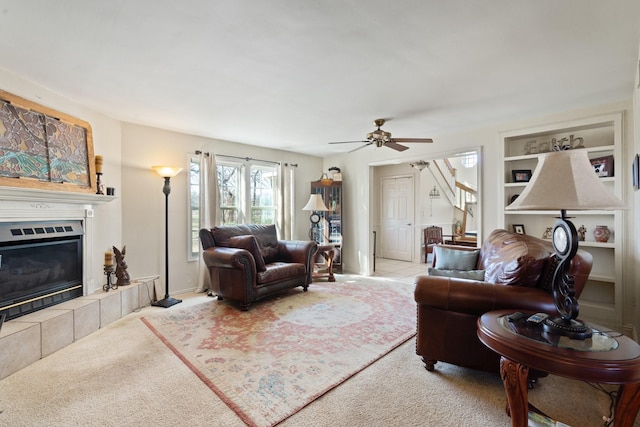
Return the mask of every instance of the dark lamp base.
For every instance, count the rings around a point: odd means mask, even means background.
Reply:
[[[153,306],[158,306],[162,307],[167,308],[182,302],[182,300],[177,299],[169,297],[167,297],[163,299],[158,301],[151,304]]]
[[[545,319],[543,323],[544,330],[551,335],[561,335],[576,340],[584,340],[592,337],[592,330],[581,322],[576,320],[565,320],[560,317],[552,318],[550,317]]]

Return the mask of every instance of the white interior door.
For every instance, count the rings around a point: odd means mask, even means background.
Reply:
[[[383,178],[381,184],[381,243],[381,257],[406,261],[412,261],[414,210],[414,186],[413,177],[399,177]]]

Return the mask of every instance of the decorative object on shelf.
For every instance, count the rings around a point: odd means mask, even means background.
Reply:
[[[113,250],[115,255],[116,263],[116,268],[115,273],[117,280],[117,286],[125,286],[130,284],[130,278],[129,274],[127,270],[128,267],[124,259],[126,251],[126,246],[123,246],[122,251],[118,250],[114,245]]]
[[[517,170],[512,170],[512,176],[513,182],[517,183],[522,182],[529,182],[531,178],[533,172],[529,169],[515,169]]]
[[[610,230],[609,230],[608,226],[604,225],[598,225],[594,228],[594,232],[593,232],[596,242],[605,243],[609,241],[611,234]]]
[[[579,241],[585,241],[587,230],[585,226],[583,225],[581,225],[578,229],[577,231],[579,239]]]
[[[530,182],[515,202],[506,207],[506,210],[560,210],[561,216],[555,224],[552,233],[552,242],[559,262],[553,276],[552,291],[556,308],[560,316],[551,316],[544,320],[544,329],[550,334],[567,336],[573,339],[586,339],[592,337],[592,331],[582,322],[578,320],[579,306],[573,286],[574,278],[569,273],[571,261],[578,251],[578,232],[567,216],[567,210],[603,210],[626,209],[622,201],[608,190],[595,173],[586,150],[567,150],[543,154],[539,157],[537,166]]]
[[[104,265],[107,266],[112,266],[114,265],[113,260],[113,253],[109,250],[110,251],[105,251],[104,258]]]
[[[107,292],[111,289],[116,290],[118,287],[117,283],[113,283],[112,278],[112,276],[114,272],[114,268],[113,264],[109,265],[108,266],[105,262],[104,269],[104,275],[105,273],[107,279],[107,283],[103,285],[103,289],[106,293]]]
[[[410,163],[410,166],[416,169],[421,172],[427,167],[429,167],[430,163],[422,160],[420,160],[414,163]]]
[[[181,300],[169,297],[169,253],[168,230],[169,219],[168,216],[168,202],[171,189],[170,183],[170,179],[181,172],[182,168],[167,166],[153,166],[152,168],[162,177],[164,178],[163,192],[165,196],[165,297],[161,300],[152,303],[152,305],[167,308],[179,303],[183,301]]]
[[[581,137],[575,137],[573,134],[560,139],[553,138],[549,141],[541,142],[539,145],[535,139],[533,139],[525,142],[524,147],[524,154],[527,155],[543,153],[553,151],[558,151],[579,148],[584,148],[584,139]]]
[[[513,224],[513,229],[514,233],[521,234],[523,235],[527,233],[525,233],[525,228],[523,224]]]
[[[570,135],[569,139],[570,137],[569,143],[570,147],[574,149],[584,148],[584,139],[581,137],[574,137],[574,135]]]
[[[104,186],[101,181],[103,162],[103,156],[99,155],[95,155],[95,170],[97,179],[96,180],[97,189],[96,194],[104,195]]]
[[[113,187],[106,187],[106,194],[110,196],[115,196],[115,188]]]
[[[640,189],[640,156],[637,154],[635,154],[634,159],[632,166],[632,181],[634,190],[636,190]]]
[[[545,239],[551,239],[552,237],[552,231],[553,227],[547,227],[543,233],[542,238]]]
[[[314,241],[320,243],[320,234],[318,224],[321,218],[318,212],[323,211],[329,211],[324,202],[322,198],[321,194],[311,194],[309,199],[306,205],[301,209],[307,211],[311,211],[310,219],[311,225],[309,232],[309,238]]]
[[[329,178],[327,173],[322,173],[320,179],[321,184],[325,186],[328,186],[332,184],[333,180],[330,178]]]
[[[603,157],[595,158],[590,160],[591,163],[595,172],[598,177],[610,177],[614,176],[613,156],[605,156]]]
[[[341,169],[337,167],[330,167],[328,170],[331,172],[333,172],[332,177],[333,181],[342,181],[342,178]]]
[[[513,195],[510,199],[510,203],[512,203],[518,198],[519,194],[517,194]]]

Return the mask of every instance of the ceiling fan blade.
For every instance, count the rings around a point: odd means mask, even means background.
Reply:
[[[393,142],[414,143],[432,143],[434,139],[428,138],[392,138],[391,141]]]
[[[333,142],[329,142],[329,144],[337,144],[354,143],[367,143],[370,141],[365,140],[362,140],[358,141],[349,141]]]
[[[407,150],[409,147],[404,146],[392,141],[389,141],[384,144],[385,146],[401,152]]]
[[[367,143],[366,144],[356,148],[348,152],[349,153],[351,153],[366,147],[372,144],[372,143],[367,141]]]

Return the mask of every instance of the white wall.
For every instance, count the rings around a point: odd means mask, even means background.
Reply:
[[[309,213],[301,210],[310,195],[310,182],[318,179],[322,171],[322,158],[315,157],[184,134],[124,122],[122,126],[122,177],[126,184],[123,190],[123,242],[127,247],[127,261],[131,278],[158,274],[164,290],[165,228],[165,197],[162,191],[164,180],[150,167],[154,165],[171,165],[185,168],[183,172],[171,179],[171,192],[169,198],[169,281],[171,294],[192,291],[197,287],[198,275],[198,262],[188,261],[188,210],[189,204],[187,176],[186,172],[189,155],[197,150],[223,155],[229,155],[298,164],[296,169],[294,238],[308,240]]]
[[[94,152],[104,156],[103,177],[104,185],[116,188],[116,198],[109,203],[94,206],[94,231],[93,250],[95,263],[93,276],[98,281],[104,278],[102,262],[104,259],[102,254],[113,246],[121,248],[122,220],[122,200],[120,196],[122,185],[120,170],[121,145],[121,123],[97,112],[76,103],[49,90],[21,78],[0,68],[0,89],[42,105],[59,111],[85,121],[91,125],[93,137]],[[102,284],[97,281],[89,292],[101,288]]]

